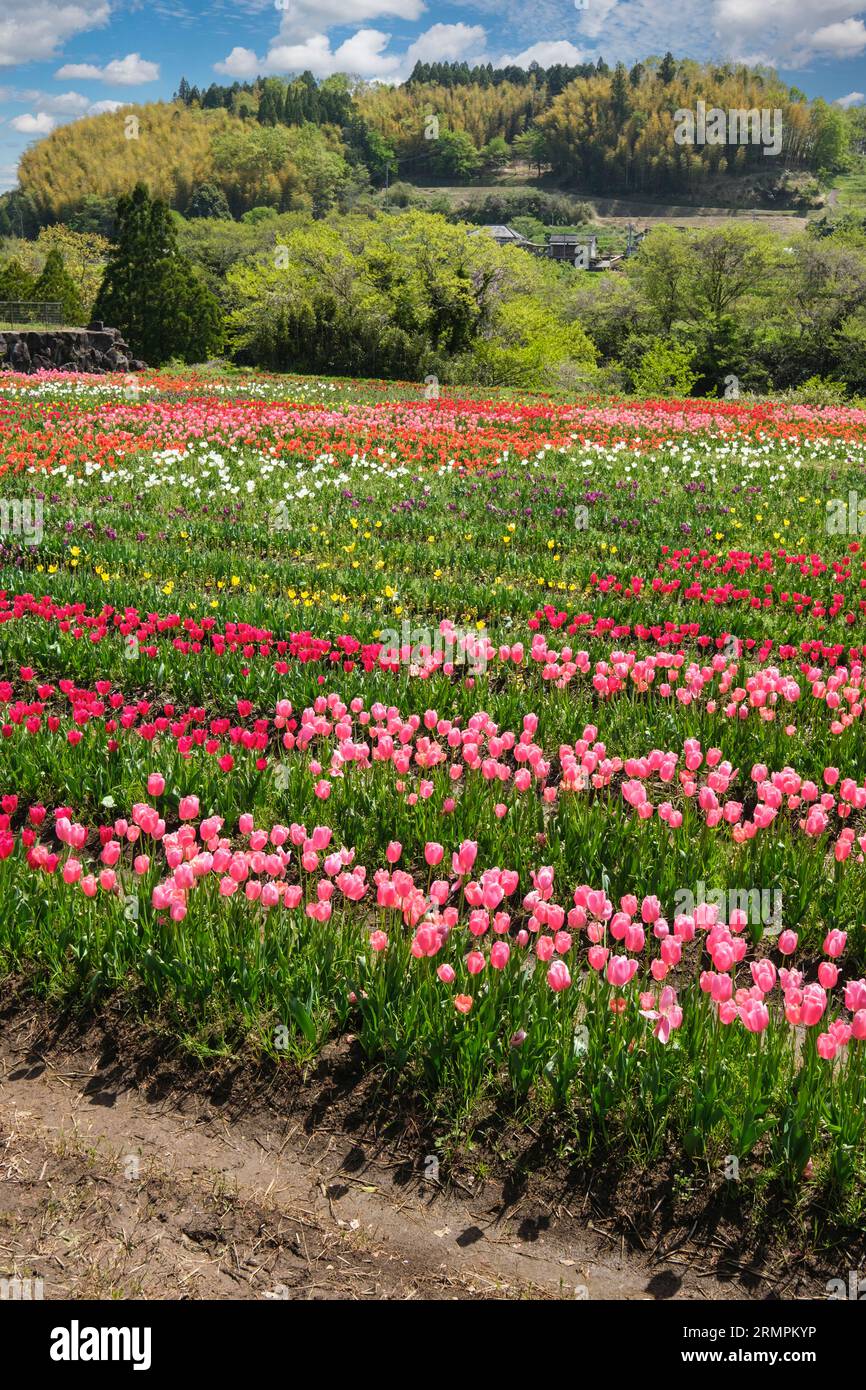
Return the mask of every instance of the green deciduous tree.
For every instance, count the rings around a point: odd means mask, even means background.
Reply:
[[[437,176],[463,180],[471,178],[477,171],[480,165],[479,154],[470,136],[465,132],[445,128],[441,130],[438,138],[432,142],[431,153],[431,167]]]
[[[693,353],[690,348],[667,339],[654,338],[647,346],[632,376],[633,389],[639,395],[655,398],[669,396],[675,397],[688,396],[699,374],[692,369]]]

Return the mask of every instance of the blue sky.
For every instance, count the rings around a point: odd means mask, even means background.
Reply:
[[[598,58],[629,63],[669,48],[679,57],[730,59],[770,63],[809,95],[854,105],[866,101],[866,0],[581,0],[333,0],[2,0],[0,11],[0,190],[13,186],[18,158],[28,144],[64,122],[120,105],[171,97],[182,75],[200,86],[263,74],[287,75],[308,68],[319,76],[342,70],[371,80],[401,81],[416,61],[456,60],[529,63],[574,62]]]

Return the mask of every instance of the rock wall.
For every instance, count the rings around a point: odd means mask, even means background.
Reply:
[[[0,331],[0,369],[29,373],[44,370],[68,371],[85,373],[132,372],[145,369],[145,363],[131,357],[131,351],[117,329],[107,328],[97,321],[85,329]]]

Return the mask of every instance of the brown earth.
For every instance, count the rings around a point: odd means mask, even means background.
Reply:
[[[479,1162],[453,1166],[447,1184],[436,1179],[429,1152],[434,1142],[409,1104],[396,1107],[356,1055],[351,1038],[334,1045],[305,1079],[290,1067],[240,1062],[192,1063],[115,1006],[88,1027],[56,1022],[45,1008],[7,991],[0,1023],[0,1277],[42,1277],[45,1298],[384,1299],[615,1299],[798,1298],[823,1293],[827,1273],[801,1250],[745,1251],[737,1229],[718,1217],[672,1208],[661,1185],[643,1204],[593,1178],[581,1188],[546,1163],[533,1172],[531,1126],[516,1171],[494,1179]],[[839,1252],[830,1263],[835,1273],[849,1255]]]

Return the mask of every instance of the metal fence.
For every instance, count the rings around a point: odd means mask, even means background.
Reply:
[[[0,301],[0,328],[14,329],[23,326],[59,326],[63,324],[62,304],[58,302],[14,301]]]

